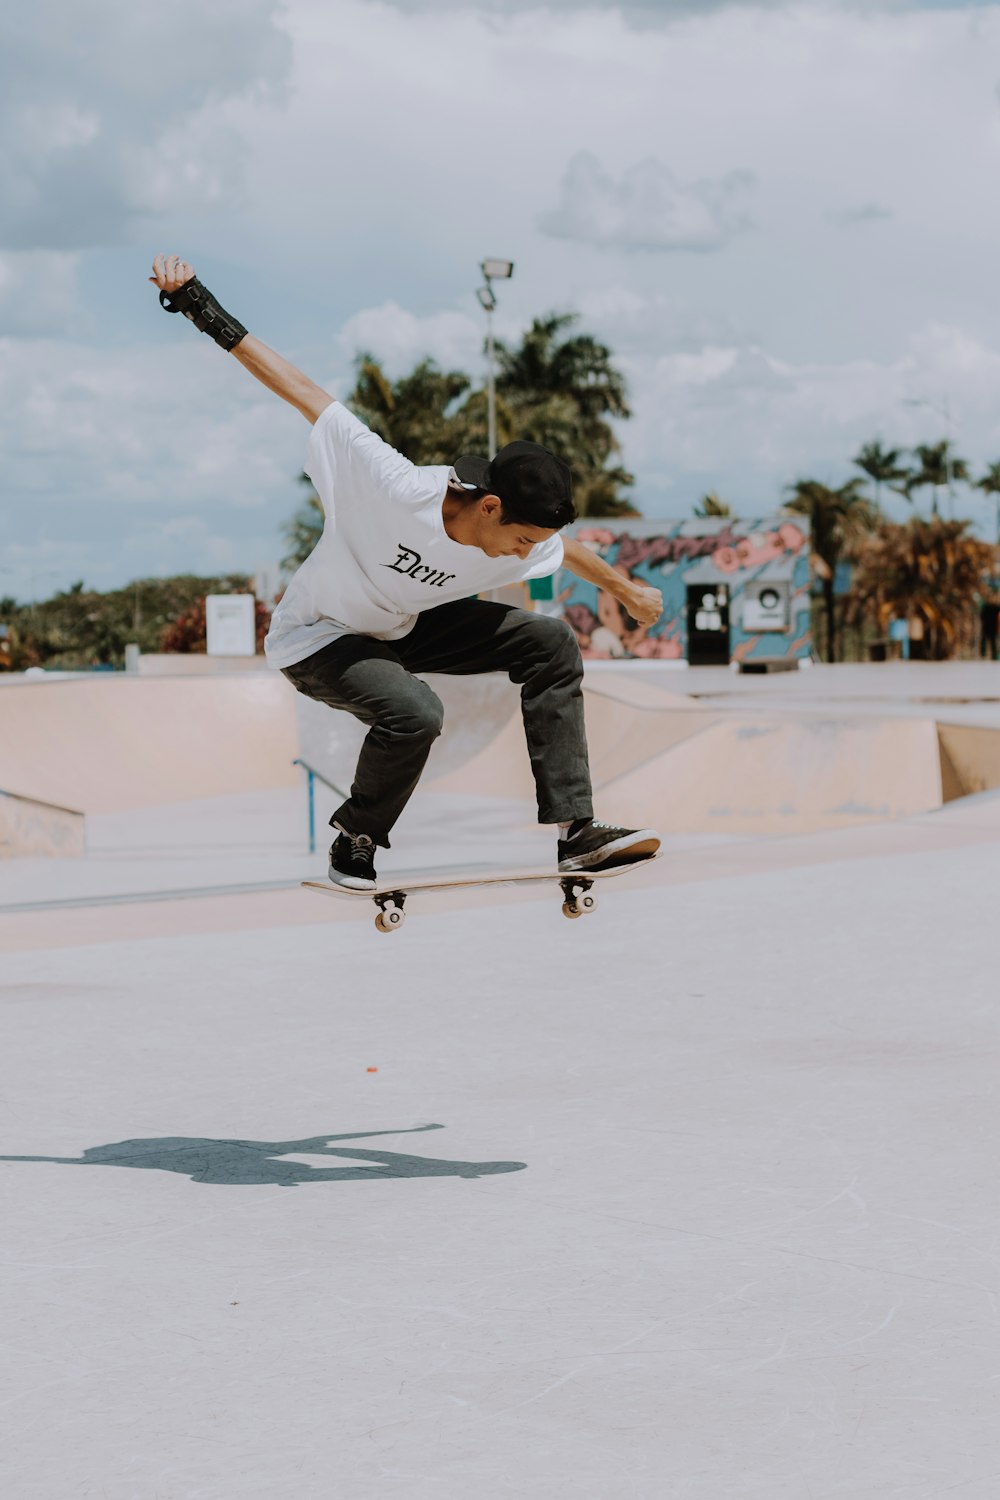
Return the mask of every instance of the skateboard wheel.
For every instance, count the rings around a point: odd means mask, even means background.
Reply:
[[[562,912],[565,918],[576,919],[583,915],[581,908],[574,903],[567,901],[562,904]]]
[[[381,912],[375,917],[375,925],[377,930],[381,933],[389,933],[392,929],[386,924],[384,916]]]
[[[403,911],[394,907],[389,907],[383,914],[383,920],[386,925],[386,930],[394,930],[401,926],[404,920],[405,915]]]
[[[590,913],[597,907],[597,898],[590,895],[583,895],[579,900],[579,905],[584,913]]]

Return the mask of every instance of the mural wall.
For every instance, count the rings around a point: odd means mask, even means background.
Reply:
[[[542,607],[561,614],[574,629],[585,657],[593,659],[637,658],[692,661],[748,661],[806,657],[811,650],[809,542],[807,522],[799,518],[782,516],[755,520],[632,521],[579,523],[568,532],[624,575],[662,590],[665,605],[663,617],[653,627],[638,626],[615,597],[564,571],[555,577],[553,602]]]

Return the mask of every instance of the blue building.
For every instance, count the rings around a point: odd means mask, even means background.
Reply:
[[[663,617],[652,628],[638,625],[614,596],[563,571],[552,582],[548,611],[561,613],[577,634],[584,656],[591,659],[660,659],[702,665],[793,660],[811,655],[809,530],[802,517],[783,515],[759,519],[613,520],[581,521],[566,531],[626,576],[661,590],[665,606]],[[536,600],[549,591],[532,587]]]

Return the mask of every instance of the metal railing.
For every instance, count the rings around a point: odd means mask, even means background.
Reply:
[[[308,822],[309,854],[314,854],[316,849],[315,824],[315,781],[319,781],[325,786],[336,793],[342,800],[346,800],[349,794],[335,784],[301,758],[295,758],[292,763],[303,768],[307,774]]]

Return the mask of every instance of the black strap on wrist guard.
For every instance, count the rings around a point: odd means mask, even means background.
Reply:
[[[183,314],[201,331],[207,334],[224,350],[231,352],[247,334],[248,330],[220,306],[217,300],[195,276],[174,292],[161,291],[159,295],[160,304],[167,312]]]

